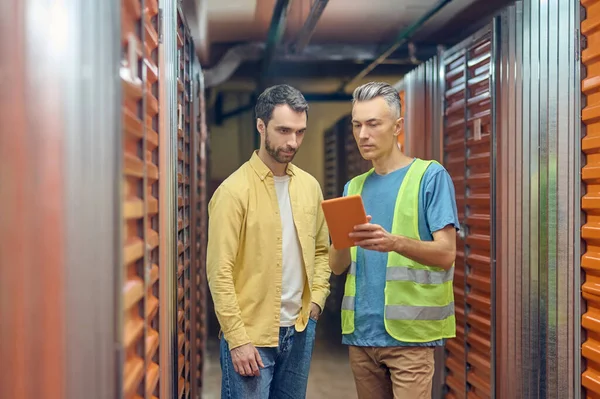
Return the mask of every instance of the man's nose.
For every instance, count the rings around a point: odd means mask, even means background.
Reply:
[[[365,126],[361,126],[359,132],[359,137],[360,139],[364,139],[368,138],[368,131],[366,127]]]
[[[298,138],[294,137],[287,141],[288,148],[289,147],[295,150],[295,148],[296,150],[298,145],[297,143],[297,139]]]

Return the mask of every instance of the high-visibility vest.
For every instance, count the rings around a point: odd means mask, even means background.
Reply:
[[[384,323],[387,332],[395,339],[404,342],[426,342],[455,337],[455,323],[453,285],[454,264],[450,270],[423,265],[393,251],[388,253],[386,276]],[[415,159],[403,180],[396,199],[391,233],[414,239],[420,240],[418,225],[419,197],[421,183],[424,173],[433,161]],[[355,306],[357,246],[351,248],[351,265],[347,275],[341,314],[343,334],[350,334],[355,330],[354,320]],[[353,178],[350,182],[347,195],[361,194],[366,179],[374,170]]]

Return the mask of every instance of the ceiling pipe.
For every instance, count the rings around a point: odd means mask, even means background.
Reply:
[[[276,2],[270,24],[268,33],[267,40],[261,67],[261,71],[257,88],[262,91],[273,59],[277,48],[281,42],[286,27],[288,11],[292,0],[276,0]]]
[[[205,83],[207,88],[214,87],[228,80],[242,63],[248,61],[254,61],[260,59],[260,58],[264,52],[265,45],[262,43],[247,43],[230,48],[214,67],[209,69],[204,69]]]
[[[337,91],[344,92],[348,86],[350,86],[356,83],[365,77],[374,69],[390,56],[396,50],[403,45],[407,43],[414,34],[430,19],[435,15],[444,7],[453,0],[442,0],[433,7],[418,20],[408,27],[400,32],[393,43],[378,57],[353,78],[350,80],[343,83]]]
[[[344,61],[357,63],[373,61],[379,54],[378,45],[350,44],[308,44],[301,54],[295,54],[277,51],[273,59],[278,61],[295,62]],[[229,79],[244,62],[251,62],[260,60],[264,52],[265,43],[251,42],[234,46],[227,50],[215,66],[209,69],[204,69],[205,83],[207,88],[215,87]],[[423,45],[414,49],[415,53],[410,50],[396,52],[393,59],[384,60],[381,64],[396,64],[401,65],[414,64],[417,59],[427,59],[437,53],[437,46]]]
[[[306,20],[294,42],[290,46],[291,54],[301,54],[310,41],[313,34],[326,6],[327,6],[329,0],[316,0],[313,4]]]

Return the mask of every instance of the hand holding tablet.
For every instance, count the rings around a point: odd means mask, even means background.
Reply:
[[[368,223],[367,217],[362,200],[361,195],[354,195],[343,197],[322,201],[322,207],[334,248],[338,250],[355,246],[354,240],[349,237],[349,234],[354,231],[354,226]]]

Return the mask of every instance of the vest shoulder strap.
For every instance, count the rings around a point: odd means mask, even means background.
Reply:
[[[436,163],[437,163],[437,161],[431,160],[425,160],[417,158],[411,168],[412,175],[418,177],[419,179],[420,180],[424,174],[431,164]]]
[[[351,179],[349,184],[348,189],[347,195],[356,195],[361,193],[366,179],[372,172],[373,174],[374,169],[373,168],[368,171]]]

